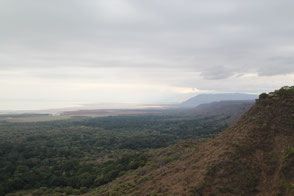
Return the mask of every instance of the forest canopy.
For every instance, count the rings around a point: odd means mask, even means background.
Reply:
[[[140,115],[138,116],[113,116],[97,118],[92,118],[80,120],[67,120],[47,122],[21,123],[14,123],[2,122],[0,125],[0,195],[17,191],[33,189],[38,191],[43,190],[57,190],[60,192],[74,192],[78,194],[86,192],[90,189],[107,183],[122,175],[129,170],[132,170],[145,165],[148,161],[146,154],[146,150],[156,148],[165,147],[175,143],[179,140],[198,137],[208,137],[218,133],[228,127],[225,121],[228,117],[224,116],[220,118],[208,117],[197,118],[185,117],[185,118],[172,115]]]

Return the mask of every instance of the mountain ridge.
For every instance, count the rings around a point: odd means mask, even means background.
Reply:
[[[191,107],[195,107],[201,104],[203,104],[221,101],[225,101],[244,100],[254,100],[258,98],[258,96],[256,95],[240,93],[223,93],[221,94],[200,94],[189,99],[179,104],[180,107],[184,107],[188,108]]]

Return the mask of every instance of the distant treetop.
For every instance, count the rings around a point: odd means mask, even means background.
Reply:
[[[281,87],[279,90],[275,90],[274,92],[267,93],[269,94],[265,93],[260,94],[259,99],[264,99],[270,97],[285,97],[294,96],[294,86],[283,86],[285,87]]]

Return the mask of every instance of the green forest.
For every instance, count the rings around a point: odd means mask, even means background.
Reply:
[[[185,139],[196,138],[210,137],[220,132],[228,127],[226,120],[229,116],[217,117],[181,117],[172,114],[168,115],[158,115],[114,116],[94,118],[41,122],[19,123],[0,122],[0,195],[27,190],[33,191],[33,195],[41,195],[45,192],[48,194],[57,195],[72,194],[77,195],[85,193],[93,188],[103,185],[113,180],[122,175],[129,170],[133,170],[144,165],[148,162],[148,157],[145,153],[150,149],[165,147]]]

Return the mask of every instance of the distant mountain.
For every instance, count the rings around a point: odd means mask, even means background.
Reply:
[[[294,191],[294,86],[291,90],[281,90],[274,94],[262,94],[260,98],[252,108],[241,117],[239,121],[229,128],[215,137],[205,141],[187,140],[174,146],[149,152],[150,160],[147,165],[134,171],[128,173],[103,187],[99,187],[92,195],[140,195],[144,196],[151,195],[185,195],[210,196],[214,195],[223,196],[249,195],[286,196],[294,196]]]
[[[178,106],[183,107],[189,108],[190,107],[195,107],[201,104],[209,103],[214,102],[222,101],[235,100],[253,100],[258,98],[258,96],[256,95],[247,94],[239,93],[226,93],[222,94],[200,94],[187,100],[183,102]]]
[[[226,122],[230,124],[234,123],[236,121],[255,104],[255,100],[236,100],[234,101],[222,101],[203,104],[201,104],[191,110],[191,114],[194,116],[207,116],[205,117],[214,116],[225,117],[227,118]]]

